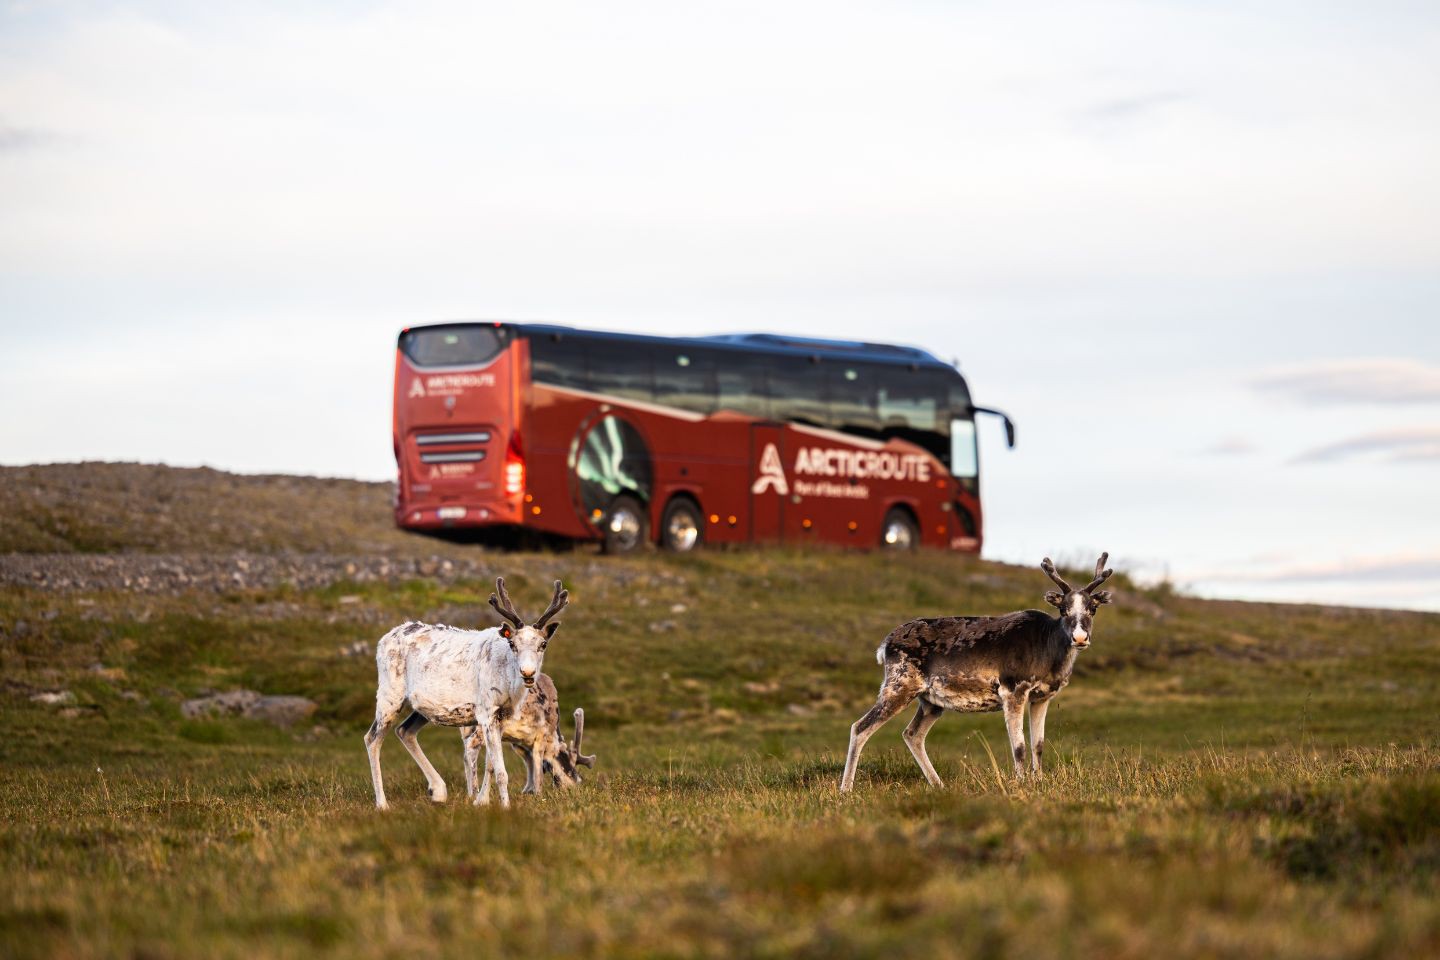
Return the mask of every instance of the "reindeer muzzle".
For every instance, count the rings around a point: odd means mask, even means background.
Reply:
[[[535,685],[536,679],[534,675],[526,675],[522,674],[523,681],[526,687],[532,687]]]
[[[1077,630],[1072,636],[1072,642],[1075,647],[1082,649],[1089,646],[1090,642],[1087,634]]]

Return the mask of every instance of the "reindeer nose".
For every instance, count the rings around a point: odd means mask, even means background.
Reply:
[[[1072,639],[1075,645],[1081,647],[1088,646],[1088,635],[1085,631],[1077,629],[1072,633]]]

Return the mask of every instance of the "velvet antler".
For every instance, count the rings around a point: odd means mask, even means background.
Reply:
[[[511,623],[514,628],[519,629],[525,626],[522,617],[515,609],[506,589],[503,578],[497,576],[496,583],[496,594],[492,594],[489,600],[490,604],[502,618]]]
[[[582,708],[576,708],[574,713],[575,731],[574,738],[569,747],[575,763],[593,768],[596,759],[595,755],[585,755],[581,753],[581,747],[583,735],[584,712]]]
[[[563,589],[561,580],[555,580],[554,585],[554,596],[544,613],[534,622],[533,626],[538,629],[546,625],[549,620],[561,612],[568,603],[569,596],[567,591]]]
[[[1055,565],[1048,556],[1042,560],[1041,568],[1054,583],[1067,593],[1071,592],[1071,586],[1058,575]]]
[[[1089,593],[1101,584],[1113,574],[1113,570],[1104,568],[1108,558],[1108,551],[1101,555],[1096,564],[1095,571],[1095,579],[1084,588],[1083,592]]]

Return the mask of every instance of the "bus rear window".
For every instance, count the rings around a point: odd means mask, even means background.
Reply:
[[[411,362],[420,367],[472,366],[487,362],[495,357],[506,344],[507,330],[488,324],[415,329],[401,334],[400,349]]]

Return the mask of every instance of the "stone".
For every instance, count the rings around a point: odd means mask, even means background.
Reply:
[[[261,698],[261,694],[252,690],[238,689],[221,692],[184,701],[180,707],[182,715],[187,718],[195,718],[207,716],[240,715]]]
[[[280,727],[289,727],[308,719],[319,708],[315,702],[304,697],[287,695],[261,697],[244,710],[244,715],[249,718],[261,720]]]

